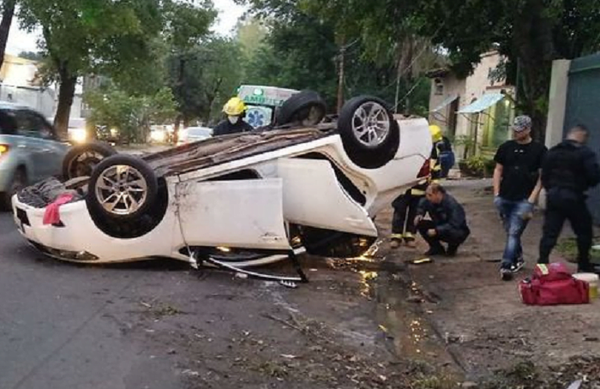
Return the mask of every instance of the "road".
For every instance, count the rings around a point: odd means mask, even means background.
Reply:
[[[146,307],[139,302],[155,300],[168,283],[181,286],[181,280],[193,280],[186,267],[172,268],[164,264],[123,268],[82,267],[58,262],[44,257],[28,246],[16,231],[10,214],[0,212],[0,389],[95,388],[117,389],[122,388],[154,388],[167,389],[180,387],[180,381],[173,369],[176,357],[165,352],[152,354],[152,344],[128,331],[136,325],[131,318]],[[207,283],[196,282],[194,288],[208,287]]]
[[[334,361],[341,356],[364,355],[346,361],[364,382],[394,373],[395,365],[381,363],[391,357],[382,344],[375,316],[375,301],[365,298],[370,289],[365,280],[370,271],[359,271],[361,264],[354,265],[316,259],[302,262],[311,282],[290,290],[276,283],[235,277],[232,273],[213,269],[193,270],[186,264],[168,261],[108,267],[74,265],[47,258],[28,246],[16,230],[10,214],[0,212],[0,389],[136,389],[279,388],[283,389],[353,387],[355,381]],[[293,273],[292,266],[284,263],[270,271]]]

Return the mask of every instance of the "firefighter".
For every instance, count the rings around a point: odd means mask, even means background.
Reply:
[[[254,130],[253,127],[244,120],[246,109],[244,102],[238,97],[233,97],[223,106],[223,113],[228,116],[214,128],[214,136],[224,135]]]
[[[427,186],[431,183],[439,183],[442,171],[438,156],[440,146],[443,141],[443,136],[440,127],[432,124],[429,128],[432,138],[433,145],[430,157],[430,174],[422,179],[419,183],[396,198],[392,203],[394,210],[392,224],[391,247],[396,249],[404,242],[408,248],[416,248],[415,236],[417,228],[413,222],[415,219],[418,206],[421,199],[424,198]]]

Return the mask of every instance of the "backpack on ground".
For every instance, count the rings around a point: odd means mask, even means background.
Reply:
[[[523,303],[529,305],[549,305],[572,304],[585,304],[589,303],[589,286],[586,282],[574,278],[565,265],[561,263],[546,264],[537,264],[531,277],[524,280],[519,283],[519,291]]]

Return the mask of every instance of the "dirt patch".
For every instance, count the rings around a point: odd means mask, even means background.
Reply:
[[[527,266],[512,282],[500,281],[498,268],[505,240],[504,233],[488,192],[489,182],[451,183],[449,190],[465,207],[472,234],[455,258],[435,257],[433,262],[417,266],[409,265],[407,271],[421,295],[418,305],[429,323],[445,344],[448,351],[465,371],[466,379],[479,388],[490,379],[494,380],[484,388],[565,388],[580,375],[588,375],[581,389],[594,388],[600,381],[596,374],[597,357],[600,353],[600,342],[596,341],[600,320],[599,302],[582,306],[529,307],[521,303],[517,287],[518,281],[530,275],[537,258],[537,250],[541,236],[542,214],[538,211],[522,238]],[[423,257],[419,253],[426,249],[420,240],[417,251],[401,248],[389,255],[388,260],[399,263],[411,258]],[[566,261],[562,253],[565,247],[572,247],[564,244],[553,252],[552,261]],[[565,227],[564,242],[572,242],[573,233]],[[390,216],[378,218],[382,228],[388,226]],[[575,265],[569,264],[570,269],[575,270]],[[434,298],[423,298],[428,295]]]

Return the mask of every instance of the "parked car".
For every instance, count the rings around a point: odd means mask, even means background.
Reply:
[[[429,157],[432,146],[427,120],[421,118],[396,120],[384,101],[374,97],[360,96],[346,102],[337,121],[306,127],[289,122],[267,130],[221,136],[141,157],[119,154],[107,157],[95,166],[88,180],[46,182],[26,188],[13,197],[14,219],[22,235],[36,247],[49,256],[72,262],[111,263],[163,257],[190,262],[211,261],[239,268],[273,262],[304,252],[334,257],[356,257],[362,255],[379,236],[373,220],[378,212],[388,206],[395,197],[429,174]],[[58,186],[75,197],[60,207],[60,221],[44,225],[45,209],[57,196],[47,196],[45,188]],[[303,92],[287,102],[294,104],[315,92]],[[292,116],[301,124],[303,118],[297,114]],[[286,101],[281,108],[289,109]]]
[[[88,172],[92,165],[108,155],[114,154],[114,151],[100,144],[96,144],[85,146],[89,151],[95,150],[96,154],[92,156],[80,154],[81,148],[76,148],[70,153],[72,146],[69,142],[60,139],[52,125],[39,113],[29,108],[11,103],[0,102],[0,205],[4,208],[10,209],[11,197],[19,190],[28,185],[52,176],[61,175],[67,172],[67,177],[83,174],[83,164],[88,163]],[[73,159],[77,153],[77,159]],[[69,168],[65,170],[67,164]]]
[[[213,135],[213,129],[207,127],[203,127],[189,127],[185,128],[179,132],[177,145],[189,143],[205,140],[211,138]]]

